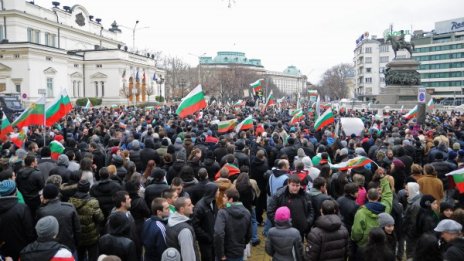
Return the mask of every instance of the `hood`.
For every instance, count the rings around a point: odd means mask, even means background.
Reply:
[[[309,192],[308,192],[310,196],[316,196],[321,194],[323,193],[319,190],[313,187],[313,188],[310,189]]]
[[[203,162],[204,165],[207,166],[212,166],[215,162],[215,160],[214,159],[206,158]]]
[[[171,227],[172,227],[180,223],[189,221],[190,219],[186,216],[182,215],[177,212],[175,212],[171,214],[168,219],[168,226]]]
[[[408,202],[412,202],[414,198],[420,195],[420,188],[418,183],[412,182],[408,182],[407,185],[408,198]]]
[[[245,213],[249,213],[247,209],[244,207],[242,203],[238,202],[236,203],[232,203],[231,206],[225,208],[225,210],[229,213],[230,217],[234,218],[235,219],[241,219],[247,214]]]
[[[288,172],[283,170],[277,169],[273,169],[275,170],[272,170],[275,177],[277,178],[288,173]]]
[[[219,178],[214,182],[218,185],[219,189],[219,190],[224,191],[232,186],[232,182],[229,179],[225,178]]]
[[[127,213],[115,212],[113,212],[110,216],[109,220],[112,219],[111,215],[118,215],[117,222],[118,225],[114,227],[109,226],[109,234],[116,236],[120,236],[129,237],[130,233],[130,223],[127,216]],[[123,217],[126,216],[125,218]]]
[[[369,202],[365,204],[365,207],[374,214],[378,215],[379,214],[385,212],[385,205],[384,205],[379,202]]]
[[[205,201],[205,203],[210,204],[215,198],[216,194],[218,190],[218,185],[214,183],[210,182],[204,186],[204,195],[203,197]]]
[[[9,196],[5,197],[1,197],[0,200],[0,215],[6,212],[18,204],[18,198],[15,196]]]
[[[115,179],[114,181],[110,179],[105,179],[107,180],[101,180],[98,184],[97,186],[99,191],[108,194],[106,193],[111,193],[113,191],[114,187],[113,187],[111,182],[116,183],[118,182]]]
[[[265,161],[255,157],[254,159],[253,157],[252,164],[254,166],[260,166],[264,164],[265,162]]]
[[[85,205],[89,200],[91,198],[87,198],[83,195],[82,194],[84,193],[77,192],[73,197],[69,198],[69,203],[73,204],[74,205],[76,209],[78,209]],[[78,195],[79,194],[81,195]]]
[[[330,214],[332,215],[325,215],[321,216],[316,220],[315,225],[320,228],[326,231],[331,232],[336,231],[340,228],[342,224],[341,220],[339,216],[334,214]]]
[[[35,169],[30,167],[26,167],[22,169],[19,173],[18,178],[27,180],[28,178],[31,174],[31,173],[35,171]]]

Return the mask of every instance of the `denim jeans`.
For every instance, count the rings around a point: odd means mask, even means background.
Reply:
[[[253,243],[259,240],[257,232],[257,225],[256,212],[255,207],[252,207],[251,218],[251,229],[252,233],[251,242]]]

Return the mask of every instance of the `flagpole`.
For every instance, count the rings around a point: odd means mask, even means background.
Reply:
[[[44,148],[46,145],[46,111],[45,107],[46,103],[46,94],[43,95],[43,96],[45,104],[44,103],[43,119],[43,129],[44,135],[43,133],[44,143]]]

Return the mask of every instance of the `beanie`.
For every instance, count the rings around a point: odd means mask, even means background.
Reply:
[[[394,219],[393,218],[390,214],[386,213],[380,213],[378,216],[379,227],[383,228],[388,225],[394,225],[395,223]]]
[[[12,195],[16,190],[16,185],[15,181],[7,179],[0,182],[0,197],[3,197]]]
[[[63,165],[67,167],[68,165],[69,167],[69,159],[67,155],[63,154],[61,156],[60,154],[57,161],[57,165]]]
[[[167,248],[163,253],[161,259],[163,261],[179,261],[181,260],[181,256],[178,250],[174,248],[170,247],[171,248]]]
[[[38,221],[35,227],[38,238],[49,239],[51,239],[58,235],[59,229],[59,225],[57,219],[53,216],[45,216]]]
[[[429,209],[431,208],[431,204],[436,200],[432,195],[423,195],[420,202],[420,206],[423,208],[427,208]]]
[[[44,199],[54,199],[58,197],[59,191],[57,187],[55,185],[51,184],[47,184],[43,189],[43,195]]]
[[[281,207],[279,207],[276,211],[274,219],[277,222],[284,222],[289,221],[291,217],[289,208],[285,206]]]
[[[90,188],[90,182],[87,180],[83,179],[79,181],[78,186],[78,188],[77,186],[79,192],[81,192],[85,193],[89,192]]]

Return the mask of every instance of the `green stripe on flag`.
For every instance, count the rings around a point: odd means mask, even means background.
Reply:
[[[180,114],[180,112],[204,100],[204,93],[202,92],[200,92],[182,101],[176,111],[177,114]]]

